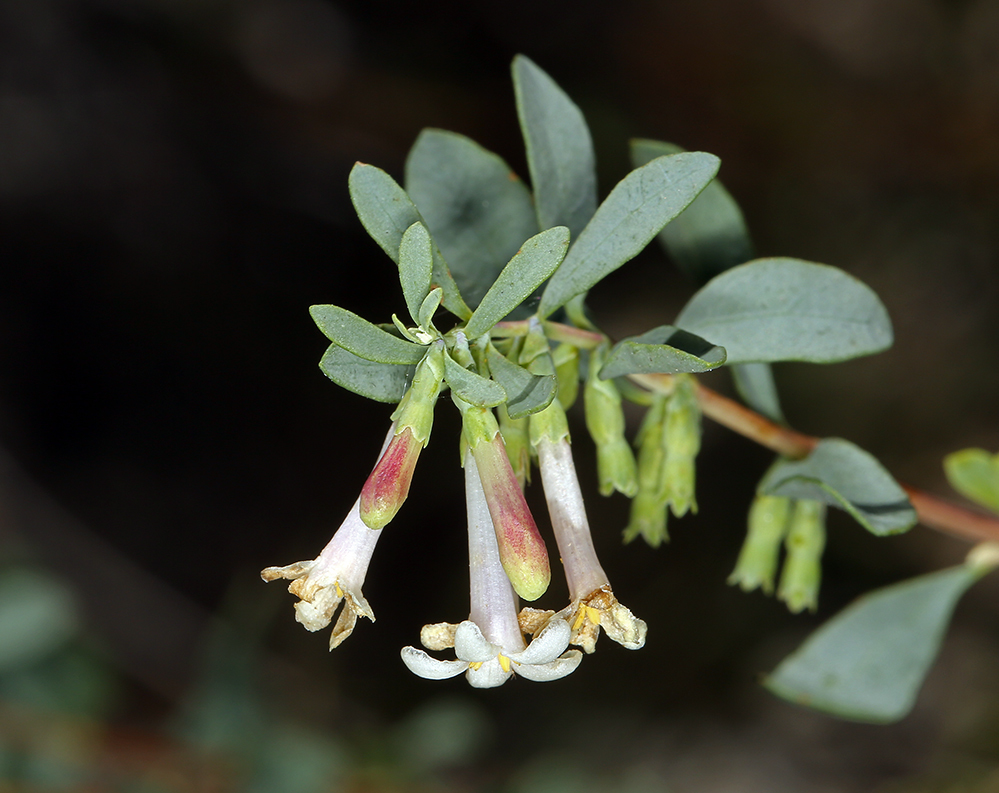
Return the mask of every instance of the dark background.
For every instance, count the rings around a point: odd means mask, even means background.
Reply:
[[[863,590],[960,561],[967,546],[918,527],[907,537],[876,541],[840,514],[832,516],[819,615],[790,617],[780,603],[724,586],[740,543],[748,500],[772,455],[715,426],[707,425],[699,473],[699,515],[671,522],[672,543],[658,550],[618,543],[627,501],[597,497],[591,445],[579,420],[576,447],[602,556],[620,598],[650,624],[648,646],[635,655],[605,641],[568,680],[545,687],[517,680],[496,692],[470,692],[462,680],[434,684],[410,677],[396,654],[428,622],[461,620],[468,604],[456,414],[444,399],[408,503],[381,541],[364,589],[379,622],[362,624],[336,653],[292,621],[291,595],[258,582],[259,568],[315,557],[355,497],[385,429],[390,409],[335,388],[315,367],[326,343],[307,315],[311,303],[336,303],[378,322],[405,308],[390,263],[362,230],[346,194],[347,173],[358,159],[401,177],[405,154],[421,128],[434,125],[471,136],[527,176],[509,76],[510,58],[523,51],[549,72],[581,107],[593,130],[602,196],[628,171],[628,137],[660,138],[722,157],[720,177],[742,206],[760,254],[794,256],[841,266],[877,290],[894,320],[897,343],[888,354],[830,367],[787,365],[776,370],[789,420],[805,433],[849,438],[876,454],[899,478],[947,494],[939,458],[966,445],[999,449],[995,407],[999,388],[999,3],[989,0],[761,0],[467,4],[299,0],[9,0],[0,6],[0,442],[3,448],[2,562],[46,572],[72,592],[80,626],[70,642],[103,685],[88,709],[23,698],[23,682],[0,688],[0,778],[25,779],[33,757],[51,767],[53,754],[23,736],[68,729],[65,789],[127,789],[266,789],[261,745],[286,759],[312,746],[340,769],[310,789],[599,789],[739,791],[996,789],[999,730],[996,584],[984,581],[967,599],[914,714],[897,726],[878,728],[835,721],[774,701],[755,683],[810,630]],[[618,338],[670,321],[693,291],[654,245],[594,291],[590,302],[600,326]],[[265,731],[276,722],[288,725],[287,746]]]

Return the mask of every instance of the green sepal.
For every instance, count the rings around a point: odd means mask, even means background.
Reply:
[[[949,482],[956,491],[975,502],[999,514],[999,454],[993,455],[984,449],[970,448],[949,454],[944,459],[944,469]]]
[[[425,347],[395,336],[347,310],[334,305],[315,305],[310,307],[311,316],[325,336],[338,345],[364,359],[387,364],[416,364],[423,358],[427,351]]]
[[[661,229],[687,206],[714,177],[720,162],[714,155],[703,153],[682,153],[658,158],[632,172],[616,185],[571,247],[562,265],[549,282],[542,296],[538,311],[538,317],[546,318],[572,298],[587,291],[605,277],[638,254]]]
[[[664,499],[668,502],[674,516],[681,517],[689,511],[696,513],[695,483],[696,475],[695,460],[700,449],[701,417],[695,391],[695,380],[688,375],[679,375],[674,380],[674,389],[666,403],[662,441],[664,457],[661,487]]]
[[[555,375],[535,375],[522,366],[514,363],[500,353],[490,344],[487,349],[487,360],[492,376],[503,388],[507,395],[506,407],[512,419],[520,419],[546,408],[555,397],[557,386]]]
[[[530,416],[529,428],[531,448],[537,451],[538,445],[544,441],[556,444],[571,437],[565,412],[557,400],[553,400],[546,408]]]
[[[512,69],[518,115],[525,144],[539,227],[543,229],[559,225],[567,226],[575,239],[595,213],[597,204],[595,158],[590,133],[581,111],[551,77],[524,55],[514,57]]]
[[[776,596],[786,603],[791,613],[798,613],[807,608],[813,612],[817,609],[819,588],[821,580],[821,556],[825,546],[825,522],[826,504],[804,498],[795,502],[793,508],[785,541],[786,555]]]
[[[351,170],[348,182],[351,199],[361,223],[370,235],[398,266],[401,242],[406,230],[423,219],[410,198],[400,185],[384,171],[374,166],[357,162]],[[443,289],[443,305],[456,316],[464,320],[469,318],[472,312],[463,299],[453,278],[446,262],[437,245],[432,245],[433,265],[433,282]]]
[[[788,360],[830,363],[884,351],[893,341],[892,327],[886,309],[874,292],[860,281],[838,268],[789,258],[756,259],[730,269],[714,278],[694,295],[677,317],[676,325],[725,347],[729,364]]]
[[[502,159],[465,136],[438,129],[425,129],[419,135],[408,155],[405,166],[406,190],[421,213],[434,240],[449,263],[461,293],[471,306],[476,306],[502,269],[525,241],[539,231],[529,190]]]
[[[569,233],[567,228],[560,226],[542,232],[525,241],[496,278],[477,306],[464,330],[470,339],[474,339],[486,333],[496,324],[518,307],[557,269],[565,257],[569,244]]]
[[[413,378],[417,366],[413,365],[381,364],[361,358],[335,344],[331,344],[321,359],[319,366],[323,373],[338,385],[360,395],[380,402],[396,404],[403,398]]]
[[[524,336],[518,359],[519,364],[524,367],[534,375],[555,376],[555,366],[551,355],[550,344],[544,333],[541,323],[532,317],[529,327],[528,333]]]
[[[911,711],[923,681],[938,652],[958,599],[990,568],[967,564],[924,575],[867,593],[824,624],[766,678],[764,684],[772,693],[789,701],[846,719],[882,724],[897,722]]]
[[[420,309],[430,291],[433,269],[432,242],[425,226],[419,222],[415,222],[404,233],[400,244],[398,265],[401,285],[408,310],[412,319],[422,325],[420,318]]]
[[[673,262],[700,286],[718,273],[754,258],[753,246],[740,208],[719,180],[715,179],[670,223],[658,235],[659,242],[665,248]],[[659,156],[684,152],[682,148],[670,143],[641,139],[631,140],[631,159],[634,167],[639,167]]]
[[[503,387],[497,382],[464,367],[447,354],[444,360],[444,378],[453,393],[469,404],[481,407],[493,407],[506,401],[507,395]]]
[[[615,345],[600,371],[600,377],[605,379],[638,373],[697,373],[712,370],[722,365],[726,359],[725,349],[689,332],[665,324],[641,335],[625,339]]]
[[[850,442],[835,438],[823,439],[806,458],[797,461],[787,460],[779,461],[764,477],[759,486],[759,492],[799,499],[814,499],[845,510],[870,532],[879,536],[901,533],[916,525],[917,515],[905,492],[874,457]]]

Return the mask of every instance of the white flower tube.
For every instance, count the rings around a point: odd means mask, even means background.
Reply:
[[[501,563],[496,536],[473,454],[467,453],[465,464],[469,543],[470,596],[471,603],[469,619],[457,625],[445,623],[425,626],[420,640],[427,648],[438,650],[454,646],[456,661],[441,661],[414,647],[404,647],[401,652],[402,660],[414,674],[427,679],[446,679],[464,672],[472,687],[489,688],[501,685],[514,674],[536,681],[548,681],[566,676],[577,667],[582,657],[578,650],[566,651],[572,628],[562,619],[554,618],[527,644],[518,622],[516,596]]]

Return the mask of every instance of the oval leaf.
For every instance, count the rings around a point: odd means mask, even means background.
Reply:
[[[813,633],[799,649],[783,661],[763,683],[769,690],[787,700],[848,719],[878,723],[889,723],[899,720],[911,710],[923,680],[937,653],[956,603],[964,593],[983,573],[982,569],[964,565],[915,578],[874,591],[860,598]]]
[[[659,241],[679,268],[700,285],[721,272],[754,258],[753,246],[740,207],[717,179],[710,183],[680,215],[662,229],[658,236]],[[682,148],[670,143],[642,139],[631,141],[631,159],[634,167],[639,167],[659,156],[684,152]]]
[[[319,365],[321,370],[334,382],[344,388],[360,395],[376,401],[395,404],[399,402],[412,382],[415,371],[415,365],[398,365],[373,362],[359,357],[335,344],[331,344],[322,358]]]
[[[441,130],[427,129],[420,134],[409,154],[405,166],[407,191],[420,211],[434,240],[451,266],[455,280],[469,305],[475,307],[504,266],[517,251],[523,242],[539,230],[529,192],[524,184],[501,158],[464,136]]]
[[[951,486],[962,495],[999,514],[999,454],[993,455],[983,449],[969,448],[947,455],[944,459],[944,469]]]
[[[845,510],[874,535],[882,536],[904,532],[916,523],[917,515],[904,491],[878,461],[871,455],[850,442],[835,438],[821,440],[808,457],[798,461],[782,460],[775,464],[764,477],[759,486],[760,493],[821,501]]]
[[[357,162],[351,170],[348,182],[351,199],[361,223],[370,235],[389,256],[398,265],[401,241],[407,229],[415,223],[424,221],[411,199],[392,177],[377,167]],[[443,305],[462,320],[471,316],[471,311],[465,303],[451,274],[446,261],[435,244],[433,250],[433,282],[442,288],[444,293]]]
[[[771,258],[752,261],[722,273],[697,292],[676,319],[677,326],[711,339],[727,349],[728,363],[763,362],[790,360],[829,363],[883,351],[892,344],[892,327],[885,308],[875,293],[863,283],[838,268],[787,258]]]
[[[493,407],[504,402],[507,397],[506,392],[500,384],[473,371],[466,369],[452,359],[449,355],[445,355],[445,373],[444,378],[453,393],[468,403],[482,407]]]
[[[599,373],[599,377],[604,380],[634,373],[667,373],[671,374],[705,372],[724,364],[726,357],[725,350],[700,337],[669,325],[665,325],[651,330],[641,335],[623,340],[614,346]]]
[[[425,356],[426,348],[393,335],[347,310],[334,305],[315,305],[310,308],[310,314],[322,332],[333,342],[366,360],[390,364],[416,364]]]
[[[518,115],[525,144],[539,227],[544,230],[560,224],[568,227],[574,239],[580,233],[595,213],[597,204],[595,159],[591,135],[581,111],[551,78],[527,57],[518,54],[513,61],[512,70]]]
[[[404,234],[400,243],[398,264],[401,284],[409,312],[414,321],[420,323],[420,309],[431,288],[433,264],[432,242],[425,226],[417,221],[409,227]]]
[[[556,375],[536,375],[506,358],[490,345],[487,352],[489,366],[493,377],[504,389],[508,396],[506,405],[510,418],[518,419],[537,412],[548,406],[557,394],[558,387]]]
[[[683,153],[659,158],[633,171],[615,186],[572,246],[564,262],[543,293],[538,315],[545,318],[572,298],[585,292],[603,278],[639,253],[658,232],[687,206],[713,178],[721,162],[714,155],[703,153]]]
[[[536,234],[524,243],[496,279],[475,310],[465,329],[466,335],[472,340],[487,332],[531,295],[562,263],[569,246],[569,230],[562,225]]]

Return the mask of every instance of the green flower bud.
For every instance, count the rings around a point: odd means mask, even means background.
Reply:
[[[657,547],[668,538],[666,509],[667,503],[662,492],[662,481],[665,458],[663,435],[666,398],[656,393],[640,428],[637,439],[639,446],[637,469],[638,491],[631,504],[630,521],[624,532],[624,542],[630,542],[640,534],[650,546]]]
[[[778,598],[784,601],[794,614],[807,608],[812,611],[816,611],[821,574],[821,557],[825,543],[825,517],[826,507],[824,503],[811,500],[800,500],[795,502],[785,546],[787,552],[778,589]]]
[[[625,422],[620,391],[612,380],[602,380],[597,376],[607,353],[606,345],[591,351],[589,368],[584,390],[584,402],[587,427],[597,447],[598,474],[601,494],[607,497],[616,490],[633,498],[638,492],[638,483],[636,462],[630,446],[625,438]]]
[[[676,379],[676,387],[666,403],[662,441],[665,447],[665,462],[662,468],[662,491],[675,517],[681,517],[689,511],[697,512],[695,496],[695,461],[700,448],[700,410],[696,399],[695,382],[692,377],[679,375]]]
[[[773,591],[780,547],[788,527],[788,521],[793,504],[787,497],[757,495],[752,502],[748,517],[747,533],[734,570],[728,579],[730,585],[738,584],[744,592],[760,588],[769,596]]]
[[[556,347],[552,354],[558,385],[557,398],[564,409],[568,410],[575,402],[578,395],[580,374],[579,349],[573,345],[564,343]]]

